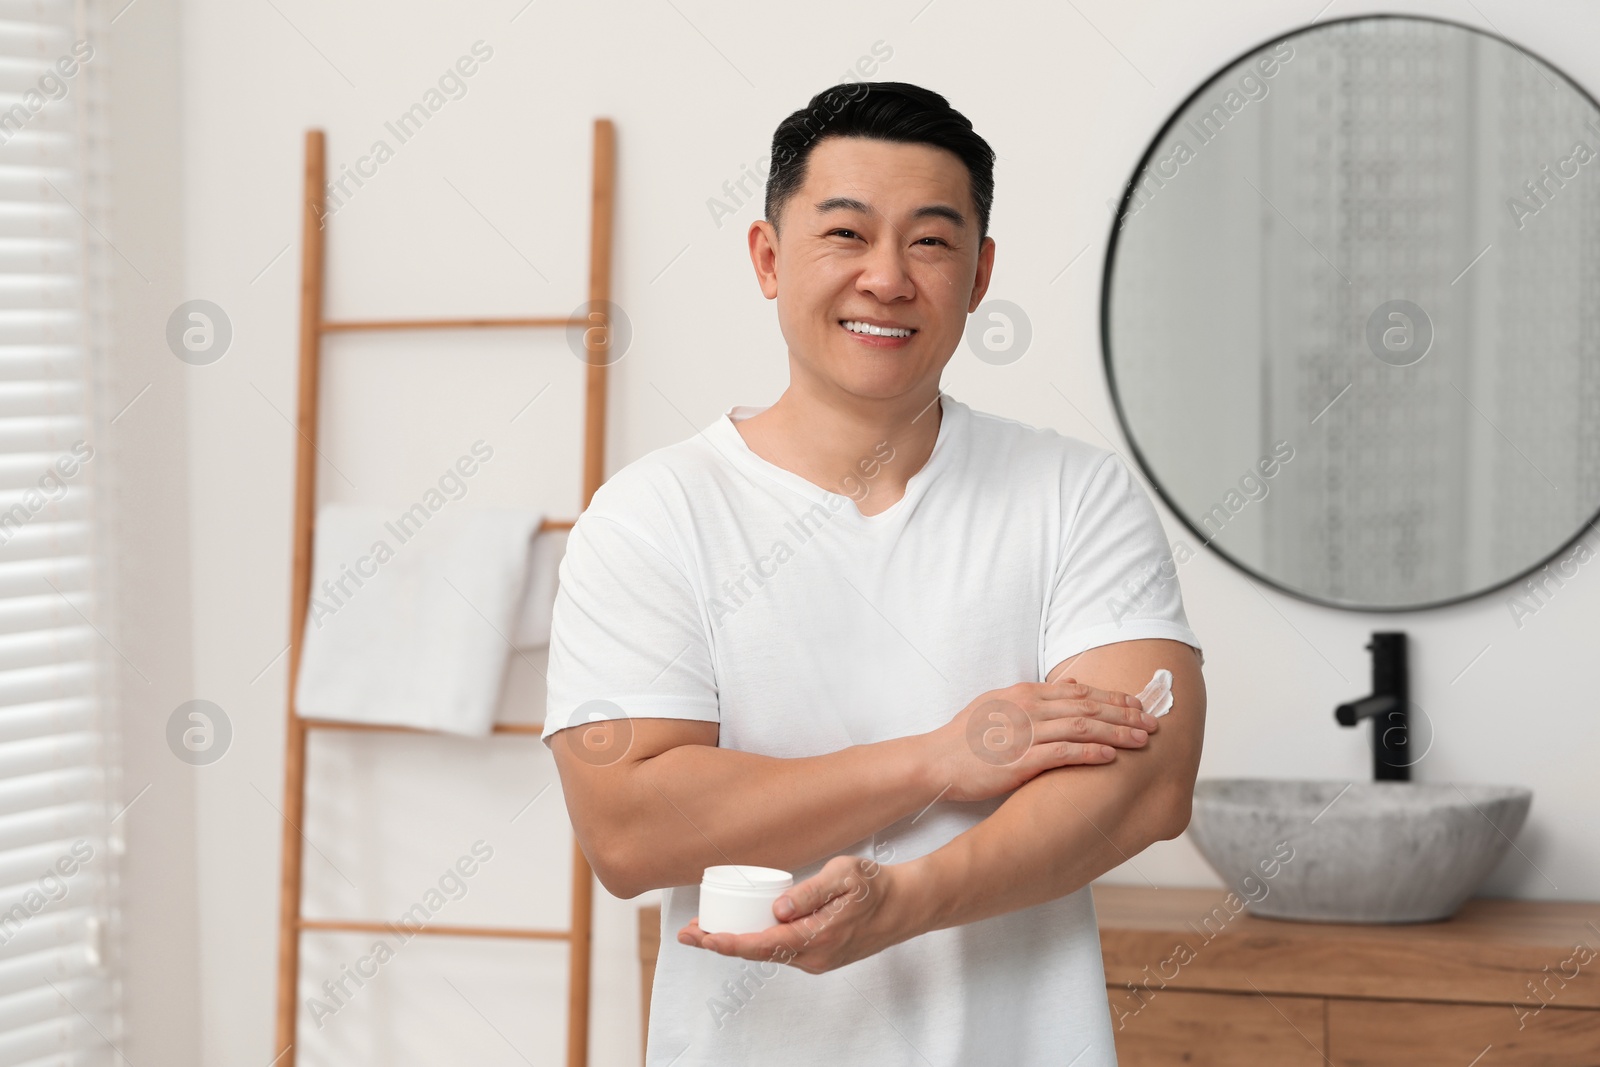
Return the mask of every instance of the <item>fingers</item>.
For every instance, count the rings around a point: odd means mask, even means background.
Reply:
[[[1029,750],[1026,759],[1037,766],[1037,772],[1061,766],[1101,764],[1111,762],[1115,757],[1115,749],[1100,744],[1065,741],[1035,743]]]
[[[760,959],[772,958],[773,949],[762,944],[763,935],[718,933],[709,935],[700,928],[697,915],[690,923],[679,931],[678,937],[679,943],[711,951],[726,956]]]
[[[811,914],[838,896],[860,891],[860,859],[852,856],[836,856],[829,860],[817,874],[784,891],[774,903],[774,913],[779,921],[791,921],[796,917]]]
[[[1140,748],[1147,744],[1148,732],[1141,726],[1130,726],[1083,715],[1068,715],[1036,721],[1034,725],[1034,743],[1072,742],[1081,745],[1099,744],[1128,749]]]
[[[1064,676],[1053,683],[1042,684],[1042,695],[1047,699],[1088,699],[1111,705],[1142,710],[1142,706],[1136,695],[1096,688]]]
[[[1085,716],[1128,727],[1152,731],[1157,728],[1159,720],[1145,713],[1137,697],[1133,695],[1090,687],[1063,677],[1059,682],[1037,686],[1038,693],[1032,709],[1040,716],[1046,718],[1058,718],[1068,716]]]

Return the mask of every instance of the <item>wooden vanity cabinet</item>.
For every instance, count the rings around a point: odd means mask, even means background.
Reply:
[[[1093,891],[1120,1067],[1331,1064],[1340,1067],[1600,1067],[1600,904],[1478,899],[1445,923],[1362,925],[1285,922],[1251,917],[1226,890],[1096,886]]]
[[[1251,917],[1225,890],[1095,886],[1093,890],[1119,1067],[1600,1067],[1600,904],[1482,899],[1470,901],[1447,922],[1403,925],[1356,925],[1285,922]],[[646,1019],[658,945],[659,907],[639,909],[642,1024]]]

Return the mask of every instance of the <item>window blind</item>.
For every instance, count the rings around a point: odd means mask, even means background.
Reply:
[[[96,426],[93,388],[103,341],[108,260],[97,125],[101,111],[89,5],[71,0],[0,0],[0,1067],[99,1067],[123,1062],[119,991],[114,972],[114,855],[121,850],[112,798],[114,741],[105,711],[116,660],[103,614],[98,553]]]

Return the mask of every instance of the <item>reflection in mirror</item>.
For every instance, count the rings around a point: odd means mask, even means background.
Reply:
[[[1405,17],[1366,17],[1319,25],[1260,48],[1224,69],[1180,108],[1150,147],[1118,209],[1106,276],[1104,329],[1107,366],[1123,426],[1155,487],[1198,537],[1250,573],[1300,597],[1349,608],[1398,609],[1444,603],[1493,589],[1547,563],[1564,579],[1592,553],[1574,538],[1600,512],[1600,107],[1556,69],[1501,39],[1450,23]]]

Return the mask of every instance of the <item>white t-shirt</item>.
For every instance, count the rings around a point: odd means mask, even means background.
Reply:
[[[937,729],[984,691],[1043,679],[1053,665],[1088,648],[1132,639],[1165,638],[1200,646],[1186,619],[1170,551],[1152,503],[1114,452],[972,408],[944,393],[936,445],[899,500],[877,515],[862,516],[854,501],[896,457],[887,443],[865,456],[849,495],[829,491],[754,454],[732,423],[765,409],[737,405],[689,440],[655,450],[611,476],[576,522],[559,569],[550,645],[545,743],[563,727],[612,716],[582,705],[609,700],[630,717],[668,717],[720,722],[718,746],[792,759]],[[1031,908],[925,934],[826,974],[731,957],[678,943],[677,932],[698,914],[699,885],[666,889],[645,1059],[650,1067],[1002,1064],[1012,1067],[1105,1067],[1116,1062],[1095,913],[1089,887]],[[1009,794],[981,802],[937,802],[842,851],[888,864],[930,853],[996,810]],[[792,872],[797,883],[821,870],[821,860]]]

